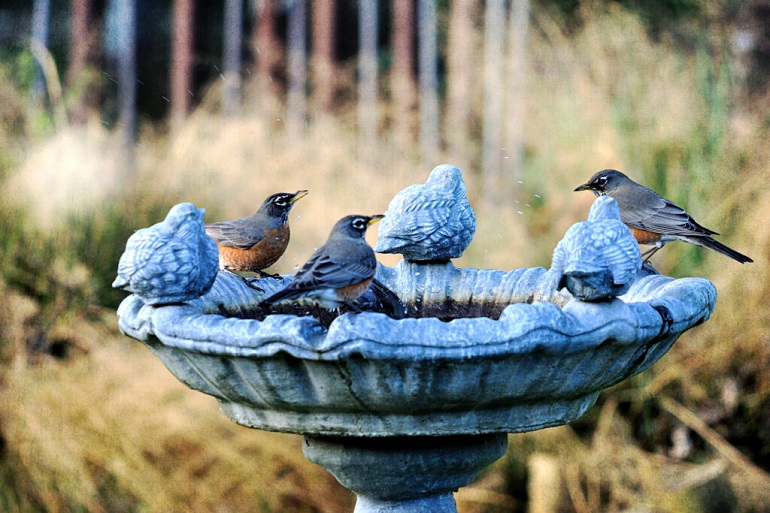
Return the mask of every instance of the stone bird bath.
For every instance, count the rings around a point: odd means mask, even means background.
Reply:
[[[377,280],[397,295],[408,311],[398,319],[380,312],[342,313],[320,311],[307,302],[291,305],[279,313],[261,311],[259,300],[284,286],[282,279],[260,279],[261,294],[237,277],[220,271],[211,289],[196,299],[163,305],[135,293],[124,300],[118,311],[120,330],[146,344],[185,385],[217,398],[224,413],[234,421],[250,428],[304,434],[303,452],[358,495],[355,512],[457,512],[453,494],[506,452],[507,434],[540,429],[572,422],[594,404],[601,390],[641,372],[663,356],[684,331],[709,319],[717,297],[712,283],[700,278],[674,279],[642,271],[622,286],[623,296],[612,297],[615,286],[597,286],[598,293],[586,293],[586,289],[614,274],[606,270],[579,284],[580,297],[590,297],[592,301],[579,301],[567,289],[574,280],[563,279],[568,267],[583,270],[568,254],[576,240],[560,242],[559,269],[527,268],[509,271],[457,268],[447,259],[433,253],[428,261],[404,259],[394,267],[378,266]],[[408,208],[395,199],[386,214],[395,225]],[[568,231],[576,237],[590,237],[591,229]],[[464,185],[447,193],[464,197]],[[590,269],[602,267],[593,254]],[[216,265],[216,261],[201,260],[200,266]],[[627,260],[606,264],[627,267]]]

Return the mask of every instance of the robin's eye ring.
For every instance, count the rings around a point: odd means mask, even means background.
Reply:
[[[287,205],[287,201],[283,198],[281,197],[274,199],[274,204],[280,207],[283,207]]]
[[[357,229],[358,230],[364,230],[366,227],[366,221],[361,218],[356,218],[353,222],[352,224],[353,228]]]

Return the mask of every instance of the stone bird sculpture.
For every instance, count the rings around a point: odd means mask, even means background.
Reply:
[[[210,290],[218,271],[218,252],[216,244],[205,232],[203,220],[205,210],[197,208],[191,203],[180,203],[172,208],[162,222],[137,231],[128,239],[125,251],[119,260],[117,277],[111,286],[137,294],[146,304],[164,304],[182,302],[199,297]]]
[[[466,199],[466,190],[460,169],[450,165],[441,165],[433,169],[426,183],[413,185],[399,192],[390,203],[387,211],[378,231],[379,238],[374,251],[381,253],[400,253],[408,261],[444,261],[461,256],[473,237],[476,227],[475,213]]]
[[[642,264],[640,251],[635,239],[626,225],[621,222],[619,209],[615,200],[607,196],[596,198],[591,208],[587,220],[576,224],[570,228],[554,250],[550,272],[553,276],[554,283],[559,289],[566,287],[575,298],[584,301],[591,301],[611,298],[624,294],[636,278]]]

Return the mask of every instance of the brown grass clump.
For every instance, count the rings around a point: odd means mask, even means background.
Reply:
[[[144,347],[117,334],[115,316],[101,309],[122,297],[109,290],[117,259],[131,231],[159,221],[171,205],[187,200],[207,209],[207,222],[249,215],[271,192],[308,189],[311,193],[291,211],[292,243],[272,271],[291,274],[323,242],[334,222],[347,213],[382,213],[395,193],[413,183],[424,182],[434,165],[455,160],[445,152],[439,162],[419,163],[416,143],[404,149],[385,132],[362,163],[350,112],[313,119],[300,140],[287,136],[278,110],[260,110],[249,97],[240,118],[224,121],[208,98],[172,136],[153,126],[144,126],[135,153],[135,168],[128,173],[116,137],[99,124],[61,130],[49,137],[31,137],[21,97],[0,72],[0,119],[0,160],[0,218],[4,235],[0,242],[0,360],[4,363],[0,393],[0,509],[6,511],[309,511],[351,511],[353,496],[302,456],[297,437],[260,432],[236,426],[219,414],[214,400],[183,387]],[[509,199],[498,205],[481,205],[479,168],[473,163],[463,171],[478,223],[476,237],[456,266],[506,269],[550,265],[551,252],[568,227],[585,218],[593,196],[571,190],[598,169],[615,166],[682,205],[701,223],[722,233],[721,240],[756,260],[742,266],[714,253],[675,242],[656,255],[653,263],[667,276],[704,276],[716,284],[720,296],[712,319],[687,333],[652,369],[606,392],[587,416],[569,426],[510,437],[510,452],[473,486],[457,495],[462,512],[524,511],[530,501],[550,511],[761,511],[766,508],[770,459],[770,314],[764,304],[770,292],[770,188],[768,130],[762,113],[738,107],[727,34],[713,30],[708,43],[689,53],[669,42],[651,40],[639,19],[621,8],[585,8],[582,23],[570,33],[543,9],[535,8],[527,83],[524,170]],[[378,256],[383,263],[393,265],[399,257]],[[472,153],[478,150],[480,134],[475,133]],[[18,126],[16,139],[5,127]]]
[[[72,511],[73,504],[81,511],[217,512],[256,511],[340,511],[350,508],[351,497],[331,476],[302,457],[299,437],[258,431],[237,426],[218,413],[214,398],[192,393],[177,381],[149,351],[130,341],[117,337],[103,324],[92,326],[89,356],[65,361],[48,359],[33,365],[22,362],[6,373],[0,400],[0,420],[6,449],[2,474],[4,511]],[[9,494],[8,481],[14,482],[15,494]],[[106,320],[112,326],[116,320],[111,313]]]

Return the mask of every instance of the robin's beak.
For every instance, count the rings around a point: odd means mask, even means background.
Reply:
[[[308,190],[298,190],[293,196],[290,200],[290,203],[294,203],[308,194]]]
[[[367,222],[367,226],[370,226],[376,223],[386,216],[379,214],[377,215],[374,215],[370,217],[369,221]]]
[[[575,188],[573,192],[583,191],[588,190],[593,190],[593,188],[587,183],[585,183]]]

